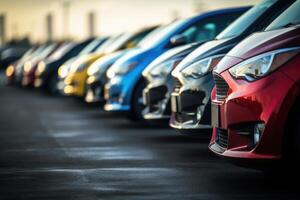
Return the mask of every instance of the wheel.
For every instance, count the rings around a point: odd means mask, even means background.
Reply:
[[[131,112],[130,119],[135,120],[137,120],[143,123],[146,123],[146,121],[144,118],[142,113],[145,108],[145,106],[143,103],[143,95],[142,97],[143,90],[146,86],[146,82],[144,81],[139,81],[136,88],[135,89],[132,98],[131,109],[132,107]]]

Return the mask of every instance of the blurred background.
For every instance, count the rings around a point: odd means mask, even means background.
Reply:
[[[99,36],[116,34],[132,30],[150,25],[155,25],[169,22],[179,18],[188,17],[197,13],[218,8],[229,7],[233,7],[245,5],[252,5],[258,2],[258,0],[250,0],[246,1],[234,0],[215,0],[211,1],[197,0],[0,0],[0,45],[7,43],[16,41],[20,42],[41,43],[46,41],[61,40],[65,39],[80,40],[93,36]]]

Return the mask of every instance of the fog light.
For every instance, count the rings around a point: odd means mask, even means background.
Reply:
[[[261,138],[262,134],[263,133],[265,128],[265,124],[261,123],[260,124],[256,124],[254,127],[254,133],[253,137],[254,145],[257,145]]]

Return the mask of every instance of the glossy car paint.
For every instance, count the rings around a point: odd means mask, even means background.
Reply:
[[[51,44],[46,48],[38,55],[34,57],[30,60],[26,61],[25,65],[24,63],[22,82],[22,86],[29,87],[33,86],[34,85],[35,75],[35,71],[37,67],[38,63],[46,59],[54,53],[63,43],[54,43],[52,44]],[[29,69],[26,69],[27,68]]]
[[[13,63],[12,63],[7,67],[5,75],[6,75],[6,84],[8,85],[12,85],[14,82],[16,71],[16,67],[21,63],[25,62],[33,53],[33,52],[39,47],[35,46],[31,48],[21,57],[21,58]]]
[[[214,128],[212,138],[209,147],[213,152],[223,157],[230,158],[235,160],[258,161],[278,160],[282,158],[283,150],[283,142],[285,135],[290,133],[285,132],[289,114],[294,104],[300,93],[299,85],[300,75],[300,54],[294,57],[276,70],[264,77],[255,81],[251,82],[234,78],[230,75],[228,70],[239,63],[255,56],[278,49],[300,47],[300,26],[293,26],[293,27],[277,29],[254,34],[243,41],[228,53],[228,55],[219,63],[214,72],[215,76],[219,76],[226,81],[229,87],[227,95],[224,101],[217,100],[215,87],[212,93],[212,105],[217,108],[218,115],[214,114],[215,118],[214,121],[219,121],[219,126]],[[258,122],[262,122],[266,125],[258,144],[253,145],[251,134],[243,134],[244,130]],[[226,148],[220,146],[217,140],[217,132],[223,130],[222,134],[226,134],[228,144]]]
[[[175,36],[181,33],[189,27],[198,22],[210,16],[216,15],[229,12],[240,12],[246,8],[238,8],[236,9],[228,9],[208,12],[186,20],[180,25],[161,38],[157,44],[153,45],[149,45],[145,47],[136,48],[126,55],[118,60],[111,68],[122,66],[129,63],[137,63],[135,67],[127,73],[123,75],[113,77],[105,86],[105,94],[106,104],[104,107],[105,110],[110,111],[133,111],[132,103],[136,101],[133,97],[138,86],[138,85],[143,84],[142,71],[156,58],[168,50],[173,47],[170,43],[170,39]]]
[[[82,56],[76,60],[77,61],[72,62],[70,71],[67,76],[64,80],[64,88],[63,90],[65,95],[69,95],[81,97],[85,94],[85,84],[87,77],[87,72],[88,66],[89,66],[102,56],[101,54],[93,53],[90,54]],[[72,68],[80,67],[81,65],[86,67],[82,68],[84,69],[76,70],[72,70]]]
[[[56,90],[58,79],[58,75],[57,75],[59,67],[65,62],[69,59],[74,57],[80,53],[80,51],[92,41],[92,39],[89,39],[77,44],[69,44],[72,46],[65,51],[58,59],[47,59],[43,64],[45,69],[41,72],[37,71],[35,75],[35,79],[34,86],[38,88],[42,88],[46,90],[48,92],[53,93],[57,92],[57,88]]]
[[[104,85],[107,83],[108,79],[106,75],[107,71],[108,68],[112,66],[114,63],[128,52],[130,51],[130,49],[126,49],[124,50],[115,52],[111,54],[106,55],[100,58],[96,61],[89,67],[88,71],[88,73],[91,69],[92,73],[88,74],[88,77],[86,81],[86,89],[87,91],[85,97],[85,101],[88,103],[104,103]]]
[[[97,45],[98,46],[94,48],[90,48],[91,45],[93,45],[94,41],[92,42],[87,46],[76,56],[70,59],[69,59],[60,66],[58,70],[58,79],[57,88],[59,91],[61,95],[65,95],[64,88],[65,90],[65,79],[69,74],[74,63],[78,63],[78,62],[82,57],[92,53],[94,54],[97,52],[103,52],[105,48],[113,42],[118,38],[121,36],[119,35],[115,36],[109,37],[108,38],[104,38],[104,41]],[[101,40],[101,38],[97,39],[97,40]]]
[[[24,70],[25,64],[29,62],[42,54],[43,51],[48,48],[50,44],[44,44],[40,46],[26,59],[22,61],[24,62],[19,62],[15,69],[14,80],[15,84],[20,85],[22,84],[23,74],[24,76]]]
[[[176,110],[171,113],[170,126],[185,134],[201,134],[211,130],[211,101],[210,97],[214,84],[213,77],[210,71],[199,78],[187,79],[181,72],[182,70],[203,59],[215,56],[220,56],[220,58],[232,49],[236,45],[246,37],[254,32],[261,30],[269,24],[285,9],[295,1],[266,1],[262,1],[262,2],[254,7],[242,16],[235,22],[221,33],[215,40],[206,43],[194,51],[181,62],[172,73],[173,76],[177,84],[172,95],[173,96],[172,100],[174,105],[178,105],[181,109],[180,111]],[[238,34],[235,34],[229,37],[223,35],[230,34],[232,28],[236,26],[238,27],[242,26],[244,30]],[[252,11],[263,4],[270,4],[271,6],[258,13]],[[251,21],[245,20],[247,15],[255,19]]]
[[[85,84],[88,76],[87,71],[90,65],[92,64],[98,59],[105,55],[111,54],[111,53],[128,48],[132,48],[145,36],[155,28],[151,27],[132,33],[125,34],[118,39],[106,48],[103,52],[95,53],[81,57],[78,61],[74,62],[69,74],[65,79],[65,84],[64,93],[67,95],[71,95],[80,97],[84,97],[86,93],[86,86]]]
[[[191,52],[201,45],[203,43],[194,43],[190,44],[173,48],[164,53],[153,61],[143,72],[143,76],[147,81],[147,85],[143,91],[143,97],[145,108],[143,111],[143,115],[145,119],[155,123],[164,122],[168,121],[170,117],[171,112],[170,103],[171,91],[172,93],[174,87],[174,83],[170,72],[165,77],[148,78],[152,70],[160,66],[165,67],[165,63],[169,66],[171,61],[173,70],[181,60]]]

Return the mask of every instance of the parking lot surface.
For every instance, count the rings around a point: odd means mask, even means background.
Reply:
[[[37,91],[23,89],[15,87],[8,87],[1,85],[0,90],[0,199],[129,199],[148,200],[163,199],[173,200],[179,199],[299,199],[298,191],[281,182],[268,179],[259,171],[240,168],[216,157],[207,148],[209,140],[203,139],[190,139],[179,136],[176,132],[168,128],[143,127],[134,122],[129,121],[121,115],[106,113],[98,107],[86,105],[77,99],[48,96]]]

